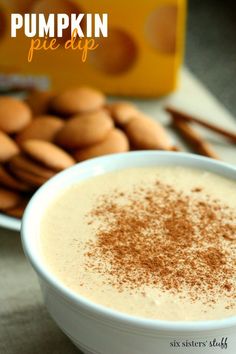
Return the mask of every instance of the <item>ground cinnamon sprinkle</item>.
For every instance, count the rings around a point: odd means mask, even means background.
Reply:
[[[205,297],[207,303],[214,303],[217,295],[223,295],[229,299],[227,306],[231,306],[236,297],[235,275],[236,269],[236,212],[220,202],[206,195],[202,189],[197,187],[187,194],[177,191],[172,187],[157,180],[154,184],[147,187],[136,187],[127,194],[116,190],[111,194],[101,196],[96,206],[87,217],[90,224],[98,221],[100,226],[93,227],[97,237],[96,242],[90,241],[88,247],[86,267],[108,276],[110,283],[121,291],[124,287],[134,289],[144,285],[161,287],[163,290],[178,293],[186,290],[193,300]]]

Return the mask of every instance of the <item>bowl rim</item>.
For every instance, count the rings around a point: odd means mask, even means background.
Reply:
[[[23,216],[21,228],[21,240],[24,252],[30,263],[38,275],[48,284],[62,296],[77,306],[95,316],[100,317],[104,320],[115,322],[123,326],[130,326],[144,330],[180,331],[190,332],[193,331],[207,331],[227,328],[236,326],[236,315],[229,317],[217,320],[183,321],[175,321],[152,319],[130,315],[91,301],[85,297],[73,291],[67,287],[55,276],[48,270],[46,265],[42,261],[39,255],[39,250],[36,258],[31,251],[30,242],[32,239],[33,228],[32,217],[37,210],[37,204],[40,195],[45,195],[50,188],[52,188],[56,181],[62,180],[66,180],[68,175],[73,171],[83,169],[87,169],[96,164],[104,164],[112,160],[113,162],[141,157],[150,158],[156,157],[158,162],[158,157],[170,157],[175,156],[177,161],[176,165],[181,165],[177,160],[185,159],[205,165],[211,166],[221,171],[223,176],[226,176],[227,172],[232,174],[236,177],[236,167],[227,163],[209,158],[189,153],[147,150],[145,151],[136,151],[107,155],[91,159],[77,164],[59,173],[48,181],[38,189],[29,202]],[[115,168],[112,170],[117,170],[120,168]]]

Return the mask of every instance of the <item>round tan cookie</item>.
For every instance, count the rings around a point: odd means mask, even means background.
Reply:
[[[121,126],[127,123],[128,123],[128,121],[140,114],[140,113],[136,107],[132,103],[126,102],[115,102],[111,104],[110,104],[107,106],[114,121],[116,125],[121,125]]]
[[[19,170],[16,170],[12,171],[16,177],[20,179],[23,182],[28,184],[33,188],[31,189],[35,189],[39,187],[43,184],[49,179],[41,176],[38,176],[26,171],[18,169]]]
[[[82,161],[91,158],[107,154],[109,154],[121,152],[125,152],[129,150],[129,144],[128,140],[126,136],[121,130],[117,129],[112,129],[108,134],[106,138],[101,142],[88,147],[81,150],[78,150],[74,155],[75,159],[78,161]]]
[[[51,142],[54,140],[55,136],[58,132],[63,126],[65,122],[61,119],[57,117],[48,115],[41,115],[43,116],[39,116],[33,120],[30,124],[19,133],[16,138],[17,143],[21,143],[23,141],[31,139],[37,139]]]
[[[6,210],[6,214],[13,217],[18,218],[22,218],[24,211],[28,203],[29,199],[27,198],[26,198],[22,200],[18,205],[13,208],[9,209]]]
[[[129,139],[131,146],[136,149],[151,149],[170,150],[172,147],[170,140],[163,126],[159,123],[144,115],[131,119],[124,127],[125,132]]]
[[[43,179],[48,179],[55,175],[55,171],[52,170],[34,161],[26,156],[22,154],[18,154],[13,157],[8,163],[8,165],[10,169],[14,174],[16,170],[18,170],[22,171],[38,176],[45,178]]]
[[[0,129],[7,133],[14,133],[18,132],[22,129],[29,124],[29,123],[31,119],[31,111],[27,104],[22,101],[19,100],[11,97],[5,97],[0,97]]]
[[[105,97],[103,93],[99,91],[89,87],[79,87],[77,88],[69,89],[56,96],[51,100],[50,107],[51,111],[63,116],[71,116],[80,113],[88,112],[96,110],[102,107],[105,103]]]
[[[11,189],[17,190],[20,191],[27,191],[31,190],[31,187],[27,184],[23,183],[22,181],[18,179],[7,170],[4,166],[0,166],[0,185],[2,185]]]
[[[52,143],[35,139],[30,139],[32,140],[27,140],[22,142],[21,147],[24,152],[33,159],[54,170],[58,171],[62,170],[71,166],[75,163],[75,160],[66,152]]]
[[[34,116],[45,114],[48,112],[49,104],[50,100],[55,96],[55,94],[49,91],[33,91],[25,100],[25,101],[29,106]]]
[[[91,145],[99,142],[105,139],[107,135],[114,125],[112,120],[108,114],[102,110],[96,112],[85,114],[81,116],[75,116],[69,120],[58,134],[55,140],[58,144],[62,146],[70,149],[74,149]]]
[[[0,187],[0,210],[4,210],[4,211],[8,209],[13,208],[19,204],[21,200],[21,197],[19,193],[3,188]]]
[[[3,132],[0,131],[0,163],[3,163],[10,159],[13,156],[19,152],[19,148],[15,142],[7,135]]]

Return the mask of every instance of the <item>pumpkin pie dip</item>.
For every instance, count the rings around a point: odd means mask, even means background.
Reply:
[[[41,225],[41,252],[47,266],[54,275],[68,288],[94,302],[131,315],[147,318],[176,321],[205,320],[219,319],[236,315],[236,182],[205,171],[178,166],[125,169],[90,178],[84,182],[80,182],[63,191],[51,204],[45,212]]]

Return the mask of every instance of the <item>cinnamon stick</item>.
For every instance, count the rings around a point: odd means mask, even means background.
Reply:
[[[195,117],[192,116],[184,112],[180,111],[173,107],[168,106],[167,108],[166,106],[166,111],[172,115],[175,119],[179,119],[183,121],[192,122],[202,126],[211,130],[223,136],[229,140],[234,143],[236,143],[236,133],[231,132],[211,123],[206,122],[199,118]]]
[[[173,126],[192,147],[194,151],[200,154],[211,158],[218,159],[219,159],[218,155],[215,153],[210,144],[201,137],[188,123],[177,119],[173,119]]]

